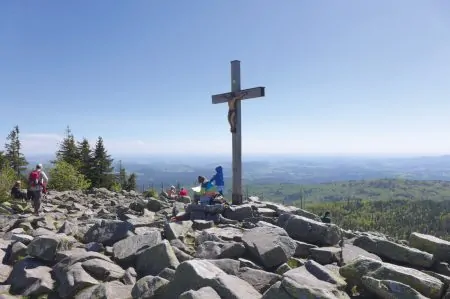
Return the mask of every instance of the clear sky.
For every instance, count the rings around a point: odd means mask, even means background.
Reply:
[[[414,0],[344,1],[255,0],[235,1],[86,1],[0,1],[0,136],[6,136],[15,124],[20,125],[25,152],[52,153],[68,124],[77,138],[86,137],[93,140],[102,135],[111,154],[179,153],[202,152],[227,153],[231,151],[231,137],[227,121],[227,104],[212,105],[210,95],[230,91],[230,61],[236,59],[242,62],[242,88],[266,86],[266,98],[243,101],[243,151],[247,153],[415,153],[439,154],[450,152],[450,2]]]

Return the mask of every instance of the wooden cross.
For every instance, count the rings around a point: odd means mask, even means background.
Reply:
[[[257,87],[245,90],[241,90],[240,69],[240,61],[236,60],[231,61],[231,92],[212,96],[212,103],[215,104],[223,103],[227,102],[229,107],[228,118],[230,125],[230,130],[232,134],[232,202],[233,205],[241,204],[243,200],[242,189],[242,145],[241,122],[241,100],[261,97],[265,97],[265,87]]]

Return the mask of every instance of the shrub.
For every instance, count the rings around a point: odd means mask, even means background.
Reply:
[[[2,202],[10,200],[10,191],[13,185],[16,180],[16,175],[15,171],[11,168],[10,167],[6,167],[1,170],[0,171],[0,202]]]
[[[159,196],[157,191],[153,189],[150,189],[148,190],[143,193],[144,197],[147,197],[145,198],[149,197],[158,198]]]
[[[110,188],[110,191],[117,192],[118,192],[122,191],[122,187],[120,183],[116,182],[112,183],[112,184]]]
[[[79,172],[75,167],[68,163],[63,161],[58,161],[55,165],[49,172],[49,189],[60,191],[69,190],[85,190],[89,188],[91,184],[89,180],[86,179],[84,175]]]

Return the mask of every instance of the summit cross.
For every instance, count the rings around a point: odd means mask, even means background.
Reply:
[[[242,142],[241,119],[241,100],[263,97],[265,96],[265,87],[258,87],[242,90],[241,91],[240,68],[240,61],[236,60],[231,61],[231,92],[214,95],[212,97],[212,104],[228,103],[229,110],[228,113],[228,121],[230,125],[230,130],[232,134],[232,204],[235,205],[242,204],[243,200],[242,189]]]

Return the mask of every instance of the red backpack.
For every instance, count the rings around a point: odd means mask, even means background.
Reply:
[[[39,185],[40,185],[39,178],[40,180],[40,171],[36,170],[34,170],[30,173],[29,177],[28,182],[29,180],[29,186],[31,187],[35,187]]]

